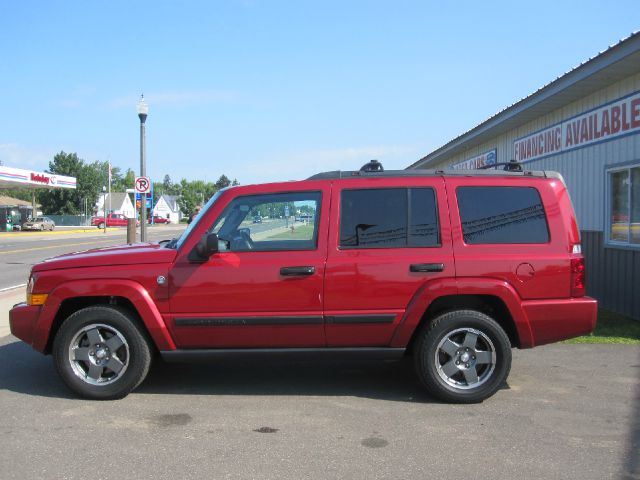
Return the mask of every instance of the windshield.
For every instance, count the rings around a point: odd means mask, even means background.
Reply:
[[[211,207],[217,200],[221,195],[227,188],[224,188],[215,193],[208,201],[199,214],[195,217],[175,243],[176,248],[179,249],[191,232],[197,226],[204,215]]]

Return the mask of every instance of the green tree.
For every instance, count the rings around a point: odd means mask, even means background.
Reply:
[[[223,174],[220,177],[215,183],[215,187],[216,186],[218,190],[225,188],[231,185],[231,181],[230,180],[227,176]]]
[[[162,184],[163,188],[163,192],[167,194],[173,194],[174,188],[173,182],[168,174],[167,173],[164,177]]]
[[[79,214],[86,198],[89,205],[93,206],[102,190],[102,185],[106,186],[107,177],[106,162],[95,162],[87,164],[74,153],[67,153],[60,151],[49,164],[48,172],[77,178],[77,186],[76,190],[68,189],[60,189],[44,190],[39,193],[38,200],[42,206],[43,212],[53,214]]]
[[[32,190],[23,188],[15,188],[9,189],[2,190],[2,195],[17,199],[26,201],[31,202],[32,198]]]
[[[112,181],[111,190],[115,192],[124,192],[128,189],[134,188],[135,176],[134,171],[129,168],[124,175],[121,172],[121,168],[112,165]]]

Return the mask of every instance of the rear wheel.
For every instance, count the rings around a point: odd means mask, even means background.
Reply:
[[[112,306],[96,306],[79,310],[66,319],[60,328],[54,340],[53,351],[54,362],[59,374],[68,387],[81,396],[90,399],[115,399],[124,397],[140,384],[147,375],[151,361],[151,349],[146,337],[126,311]]]
[[[477,311],[467,310],[460,310],[446,313],[436,318],[419,333],[415,354],[415,369],[421,381],[431,394],[443,401],[457,403],[475,403],[480,402],[493,395],[506,380],[511,367],[511,348],[509,339],[500,325],[488,316]]]

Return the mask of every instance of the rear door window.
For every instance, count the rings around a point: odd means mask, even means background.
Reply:
[[[494,187],[472,186],[470,187],[458,187],[456,191],[462,225],[464,241],[467,244],[533,244],[548,243],[550,239],[546,216],[539,192],[533,187]]]
[[[340,227],[340,248],[390,248],[431,247],[440,245],[435,194],[433,188],[384,188],[382,189],[363,189],[343,190],[341,196]]]

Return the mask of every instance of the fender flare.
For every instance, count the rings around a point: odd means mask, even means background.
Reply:
[[[499,298],[510,312],[520,343],[520,348],[529,348],[534,346],[534,339],[528,318],[522,306],[522,302],[516,290],[507,282],[500,279],[464,277],[466,278],[454,278],[436,279],[426,283],[420,287],[409,303],[402,319],[391,341],[391,347],[403,347],[407,346],[413,334],[418,327],[424,314],[432,303],[440,297],[455,295],[476,295],[493,296]]]
[[[69,299],[81,297],[107,297],[114,296],[127,298],[133,305],[136,310],[155,344],[159,350],[176,350],[176,345],[163,320],[161,315],[149,293],[141,284],[130,280],[116,279],[96,279],[95,283],[85,279],[81,281],[66,282],[54,289],[48,296],[34,329],[33,348],[39,351],[44,351],[46,347],[54,320],[63,302]]]

